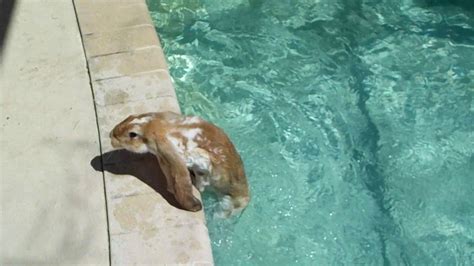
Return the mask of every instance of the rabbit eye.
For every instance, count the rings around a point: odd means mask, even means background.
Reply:
[[[137,137],[137,134],[134,132],[129,132],[129,137],[133,139],[133,138]]]

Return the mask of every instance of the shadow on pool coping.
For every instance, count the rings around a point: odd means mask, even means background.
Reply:
[[[4,0],[0,1],[0,60],[1,62],[4,45],[6,39],[10,24],[12,18],[15,5],[15,0]]]
[[[175,200],[174,195],[167,190],[167,181],[159,165],[155,156],[151,154],[137,154],[129,152],[125,150],[118,150],[105,153],[101,156],[100,155],[93,158],[90,164],[97,171],[105,171],[117,175],[130,175],[135,177],[143,182],[161,195],[168,203],[177,208],[182,209],[178,202]]]

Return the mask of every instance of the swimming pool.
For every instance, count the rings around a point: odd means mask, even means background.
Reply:
[[[233,0],[166,0],[148,2],[149,8],[163,43],[183,113],[200,115],[218,124],[230,134],[243,158],[251,187],[252,202],[241,217],[225,220],[213,219],[214,198],[205,194],[206,213],[216,265],[310,265],[359,264],[474,265],[474,5],[467,1],[418,0],[384,1],[301,0],[297,1]]]

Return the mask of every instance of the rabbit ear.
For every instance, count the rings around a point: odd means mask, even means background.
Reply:
[[[177,152],[176,152],[172,143],[165,139],[164,141],[159,141],[155,140],[155,143],[158,149],[159,153],[157,156],[164,174],[168,183],[168,189],[172,191],[176,199],[184,209],[195,212],[202,209],[202,204],[193,194],[192,183],[189,171],[187,168],[186,164]]]
[[[134,119],[135,116],[134,115],[130,115],[121,122],[118,124],[123,124],[127,123],[127,124]]]

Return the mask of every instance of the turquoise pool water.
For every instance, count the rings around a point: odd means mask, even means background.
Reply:
[[[183,111],[189,114],[198,114],[218,124],[230,134],[244,159],[253,197],[250,205],[241,217],[228,220],[213,219],[214,198],[205,194],[206,213],[216,265],[402,265],[474,265],[474,1],[412,0],[393,1],[357,0],[269,1],[261,0],[154,0],[149,2],[151,13],[162,40]]]

